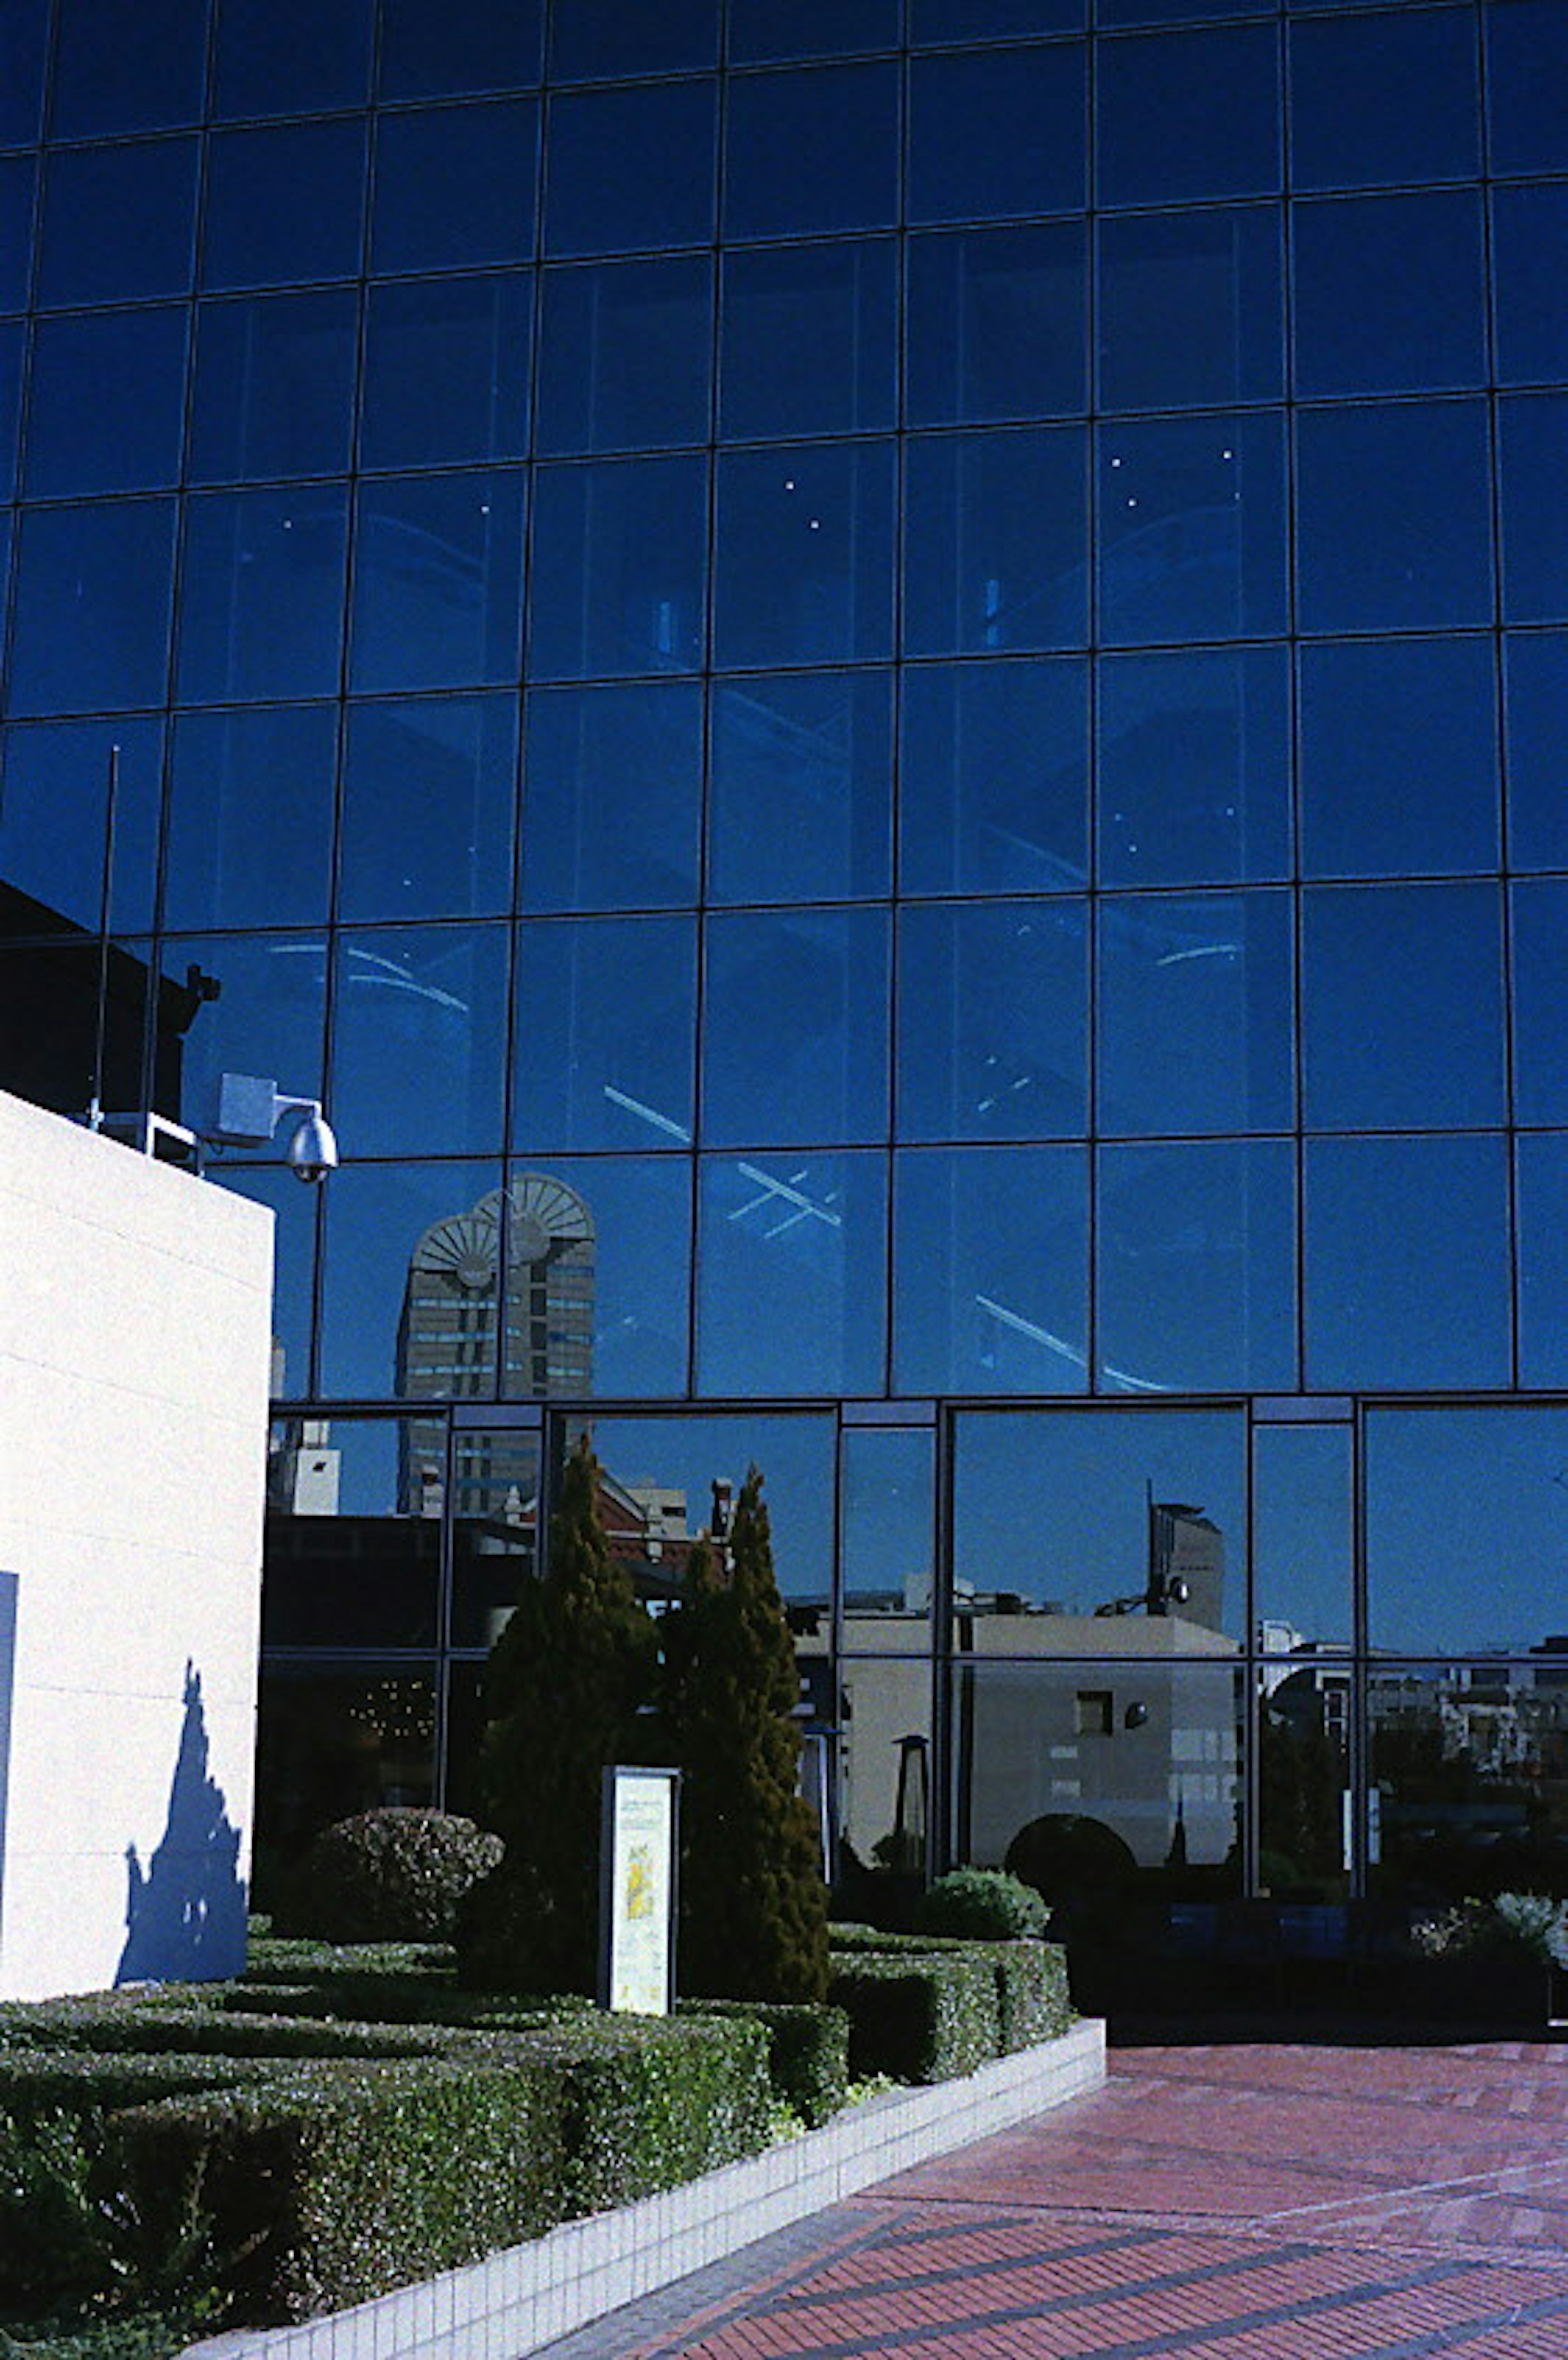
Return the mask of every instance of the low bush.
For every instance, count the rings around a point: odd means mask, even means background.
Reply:
[[[427,1808],[385,1808],[345,1819],[317,1835],[287,1885],[287,1918],[293,1930],[339,1942],[436,1942],[450,1939],[462,1896],[499,1863],[504,1848],[500,1839],[465,1818]]]
[[[1426,1958],[1482,1961],[1487,1958],[1509,1958],[1568,1971],[1568,1902],[1538,1894],[1504,1892],[1487,1900],[1471,1898],[1413,1928],[1411,1940],[1416,1953]]]
[[[922,1896],[916,1912],[916,1931],[992,1941],[1045,1936],[1048,1909],[1039,1892],[1008,1872],[970,1867],[955,1870],[937,1880]]]
[[[980,1946],[927,1950],[924,1955],[863,1950],[836,1953],[831,1960],[830,1998],[850,2018],[850,2071],[855,2079],[884,2073],[900,2081],[928,2084],[968,2073],[1000,2054],[1002,2027],[993,1964]]]
[[[750,2016],[762,2026],[767,2036],[769,2080],[774,2099],[808,2128],[819,2127],[844,2107],[849,2089],[849,2018],[842,2008],[814,2004],[707,2001],[683,2003],[683,2015]]]

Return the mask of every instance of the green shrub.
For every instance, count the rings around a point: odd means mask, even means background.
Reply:
[[[749,2016],[762,2025],[768,2038],[768,2072],[773,2096],[809,2128],[820,2127],[844,2107],[849,2085],[849,2019],[842,2008],[813,2004],[699,2000],[682,2003],[683,2015]]]
[[[467,1819],[432,1809],[389,1808],[364,1813],[328,1828],[315,1838],[289,1884],[288,1915],[295,1929],[339,1943],[434,1942],[449,1940],[459,1902],[471,1886],[499,1863],[504,1848],[500,1839]]]
[[[1069,1986],[1067,1952],[1061,1946],[1028,1939],[986,1945],[996,1981],[1000,2054],[1013,2054],[1066,2032],[1077,2018]]]
[[[1038,1891],[1017,1877],[1003,1871],[970,1867],[957,1869],[938,1879],[923,1896],[916,1912],[918,1931],[990,1940],[1044,1936],[1049,1912]]]
[[[1568,1903],[1537,1894],[1500,1893],[1489,1900],[1470,1898],[1412,1928],[1411,1944],[1418,1954],[1428,1958],[1482,1961],[1489,1957],[1527,1959],[1541,1965],[1568,1969]]]
[[[850,2071],[854,2080],[884,2073],[900,2081],[928,2084],[968,2073],[1000,2054],[1001,2030],[996,1977],[992,1963],[981,1946],[934,1950],[921,1957],[902,1953],[850,1952],[834,1957],[829,1997],[850,2018]]]

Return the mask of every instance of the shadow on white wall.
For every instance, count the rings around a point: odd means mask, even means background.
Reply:
[[[211,1774],[200,1671],[186,1662],[184,1708],[164,1831],[144,1871],[134,1841],[126,1847],[127,1877],[126,1937],[115,1979],[116,1985],[143,1981],[214,1980],[239,1972],[245,1964],[247,1893],[238,1872],[241,1834],[230,1820],[225,1794]]]

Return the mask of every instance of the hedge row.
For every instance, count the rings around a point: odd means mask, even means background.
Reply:
[[[937,1936],[885,1935],[867,1927],[835,1927],[829,2000],[850,2018],[850,2070],[857,2078],[881,2073],[912,2083],[936,2082],[971,2071],[980,2064],[1059,2035],[1074,2021],[1063,1950],[1034,1939],[960,1943]]]

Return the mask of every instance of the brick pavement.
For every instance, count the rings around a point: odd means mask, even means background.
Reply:
[[[1417,2049],[1279,2044],[1113,2049],[1104,2091],[896,2179],[548,2347],[548,2360],[1568,2360],[1568,2047],[1499,2042]]]

